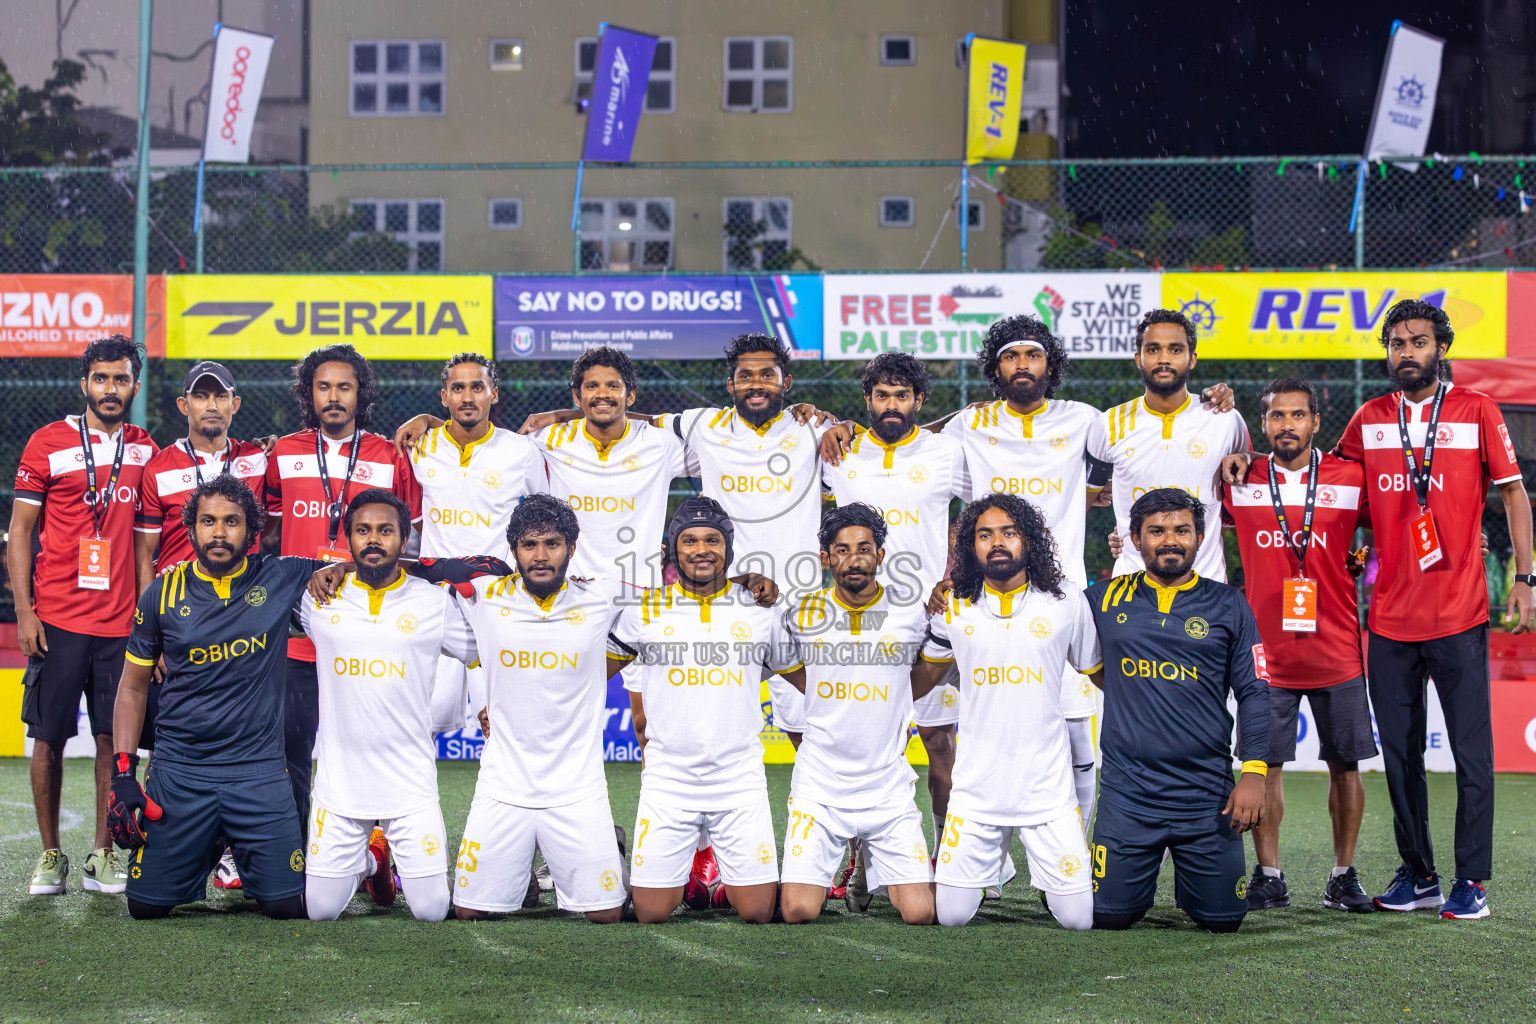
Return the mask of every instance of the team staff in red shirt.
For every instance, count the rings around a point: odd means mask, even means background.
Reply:
[[[1257,864],[1246,894],[1250,910],[1288,906],[1291,898],[1279,862],[1279,836],[1284,804],[1282,765],[1295,758],[1299,705],[1305,695],[1329,775],[1328,805],[1332,826],[1335,864],[1325,885],[1324,907],[1365,913],[1374,909],[1352,864],[1363,814],[1364,792],[1357,762],[1377,755],[1366,691],[1351,548],[1354,532],[1367,516],[1363,466],[1312,447],[1319,424],[1318,398],[1312,383],[1297,379],[1280,379],[1267,384],[1259,398],[1263,432],[1272,452],[1251,464],[1246,483],[1227,487],[1225,508],[1235,525],[1245,579],[1244,590],[1262,636],[1270,687],[1271,721],[1264,821],[1253,830]]]
[[[1353,417],[1340,441],[1338,455],[1363,463],[1380,567],[1369,616],[1368,670],[1371,696],[1384,755],[1401,866],[1391,888],[1376,900],[1377,907],[1396,911],[1439,906],[1443,917],[1476,918],[1489,914],[1483,883],[1491,874],[1494,805],[1489,653],[1489,600],[1480,548],[1481,520],[1489,481],[1500,489],[1518,573],[1509,598],[1506,623],[1511,633],[1525,632],[1532,624],[1532,518],[1515,452],[1499,407],[1487,396],[1442,380],[1441,367],[1455,336],[1445,312],[1422,300],[1403,300],[1386,313],[1381,336],[1395,393],[1367,402]],[[1442,898],[1428,823],[1428,798],[1423,755],[1426,739],[1426,679],[1432,676],[1442,705],[1456,766],[1458,797],[1455,833],[1455,884],[1448,898]]]
[[[16,473],[8,552],[21,651],[29,658],[22,714],[34,743],[30,769],[34,801],[43,850],[29,887],[33,895],[63,893],[70,866],[58,843],[64,744],[78,732],[78,707],[84,693],[96,749],[97,814],[94,847],[84,866],[84,889],[116,893],[126,889],[127,875],[119,864],[106,829],[107,796],[112,770],[112,714],[136,597],[133,558],[133,522],[142,473],[158,449],[144,429],[123,422],[140,385],[141,353],[131,339],[118,335],[87,344],[81,358],[81,385],[86,407],[83,414],[47,424],[29,438]],[[33,567],[31,535],[39,527],[40,553]]]
[[[304,429],[279,438],[268,457],[266,483],[267,511],[280,522],[280,554],[345,562],[352,558],[341,528],[344,508],[352,496],[370,488],[389,489],[415,508],[414,476],[389,439],[366,431],[378,393],[370,363],[348,343],[316,348],[293,368],[292,394],[300,407]],[[306,638],[292,638],[288,643],[287,690],[284,711],[286,765],[302,827],[307,830],[313,751],[318,719],[318,695],[314,645]]]
[[[262,447],[255,442],[235,440],[228,435],[234,415],[242,404],[231,371],[220,362],[202,361],[190,368],[184,379],[183,395],[177,399],[177,406],[188,419],[188,435],[158,453],[145,469],[135,530],[137,582],[140,593],[161,571],[194,557],[188,531],[181,523],[180,508],[201,481],[227,472],[244,481],[257,497],[263,499],[267,459]],[[252,536],[253,551],[260,538]]]

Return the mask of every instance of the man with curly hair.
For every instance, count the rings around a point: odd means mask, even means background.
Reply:
[[[1098,637],[1080,587],[1064,577],[1043,514],[1018,495],[990,494],[968,505],[958,521],[952,587],[943,610],[930,619],[927,638],[911,674],[914,698],[927,693],[954,664],[959,673],[961,743],[936,872],[935,906],[939,924],[961,926],[973,918],[987,887],[995,885],[1002,872],[1015,833],[1026,850],[1033,887],[1044,891],[1050,910],[1064,928],[1083,931],[1093,924],[1093,901],[1087,844],[1072,779],[1070,747],[1062,709],[1060,679],[1065,665],[1094,677],[1102,674]]]
[[[342,529],[344,507],[353,495],[374,487],[389,489],[409,504],[415,501],[414,476],[388,439],[367,431],[377,396],[375,379],[368,361],[348,343],[314,349],[294,367],[291,391],[301,413],[303,429],[279,438],[267,459],[266,512],[279,520],[281,555],[347,562],[350,556]],[[284,708],[284,739],[288,770],[302,828],[307,818],[318,705],[314,647],[307,637],[288,640],[288,690]]]

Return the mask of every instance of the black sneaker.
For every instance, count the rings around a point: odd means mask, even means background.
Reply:
[[[1283,872],[1278,878],[1267,874],[1257,866],[1248,886],[1246,895],[1249,911],[1282,908],[1290,905],[1290,896]]]
[[[1365,913],[1374,912],[1375,908],[1374,902],[1363,890],[1355,868],[1351,866],[1342,874],[1331,876],[1328,880],[1325,891],[1324,906],[1330,909],[1343,910],[1353,913]]]

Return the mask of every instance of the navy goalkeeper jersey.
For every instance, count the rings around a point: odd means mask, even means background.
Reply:
[[[1101,798],[1122,810],[1156,819],[1195,819],[1220,812],[1233,786],[1231,738],[1234,722],[1226,704],[1229,689],[1238,698],[1241,760],[1267,760],[1270,716],[1267,678],[1263,678],[1263,648],[1252,611],[1238,589],[1196,576],[1180,588],[1162,588],[1139,571],[1096,586],[1086,592],[1103,649],[1105,715],[1102,730]]]
[[[284,764],[283,713],[286,684],[286,652],[290,616],[311,575],[325,563],[305,558],[250,554],[235,575],[216,580],[207,577],[196,562],[185,562],[152,582],[139,598],[126,656],[138,664],[153,665],[162,654],[167,664],[157,713],[155,763],[236,772],[262,762]]]

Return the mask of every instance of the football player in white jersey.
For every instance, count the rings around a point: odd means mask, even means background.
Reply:
[[[1096,433],[1088,452],[1092,473],[1108,471],[1114,476],[1113,499],[1120,550],[1112,573],[1117,577],[1145,569],[1141,555],[1129,541],[1129,509],[1138,497],[1158,487],[1179,487],[1203,502],[1208,521],[1219,523],[1222,503],[1221,464],[1226,455],[1250,451],[1250,438],[1242,417],[1232,412],[1209,409],[1192,400],[1186,385],[1197,362],[1195,326],[1184,314],[1168,309],[1151,309],[1137,326],[1135,361],[1145,386],[1145,395],[1103,413],[1103,431]],[[1194,570],[1204,577],[1225,583],[1226,571],[1221,530],[1208,531],[1196,557]]]
[[[757,606],[748,590],[727,578],[733,552],[733,524],[717,501],[698,495],[684,500],[669,524],[667,555],[679,571],[676,584],[652,589],[622,610],[609,638],[610,671],[633,660],[639,672],[636,726],[642,749],[642,782],[631,863],[635,915],[642,923],[665,921],[686,898],[691,907],[731,905],[744,921],[763,924],[772,919],[777,901],[776,840],[762,760],[760,689],[764,669],[787,677],[792,685],[804,686],[804,671],[782,609]],[[701,833],[712,843],[721,881],[697,892],[691,876]]]
[[[1027,852],[1032,885],[1046,894],[1049,908],[1062,926],[1076,931],[1092,928],[1093,906],[1089,853],[1072,781],[1070,748],[1061,707],[1060,677],[1064,664],[1093,677],[1102,672],[1097,634],[1081,589],[1063,576],[1043,514],[1018,495],[992,494],[968,505],[958,523],[952,588],[943,612],[933,617],[921,657],[912,671],[913,695],[921,695],[940,680],[952,661],[959,669],[962,737],[936,877],[935,912],[941,925],[963,925],[973,918],[985,891],[1001,874],[1015,832]]]
[[[906,924],[931,924],[934,920],[932,872],[920,814],[913,800],[916,775],[906,760],[907,725],[912,715],[911,665],[926,633],[927,611],[916,599],[900,600],[876,579],[886,555],[887,525],[881,511],[867,504],[849,501],[825,512],[819,538],[822,562],[832,573],[834,585],[804,596],[791,610],[789,625],[806,663],[802,677],[807,699],[807,729],[796,757],[788,806],[789,824],[784,843],[781,903],[785,922],[802,923],[818,918],[840,863],[845,842],[858,840],[872,874],[877,875]],[[849,897],[850,910],[867,909],[867,895],[859,906]]]
[[[472,638],[451,591],[405,574],[398,565],[401,546],[410,533],[411,509],[390,491],[369,488],[352,499],[344,517],[353,570],[343,577],[334,597],[324,606],[307,597],[298,603],[299,617],[317,652],[318,694],[317,770],[310,804],[309,843],[305,865],[307,914],[311,920],[336,920],[361,885],[382,906],[394,902],[396,884],[390,854],[412,913],[418,920],[444,921],[449,908],[445,828],[438,798],[436,754],[429,727],[433,682],[440,657],[450,657],[462,664],[476,657]]]

